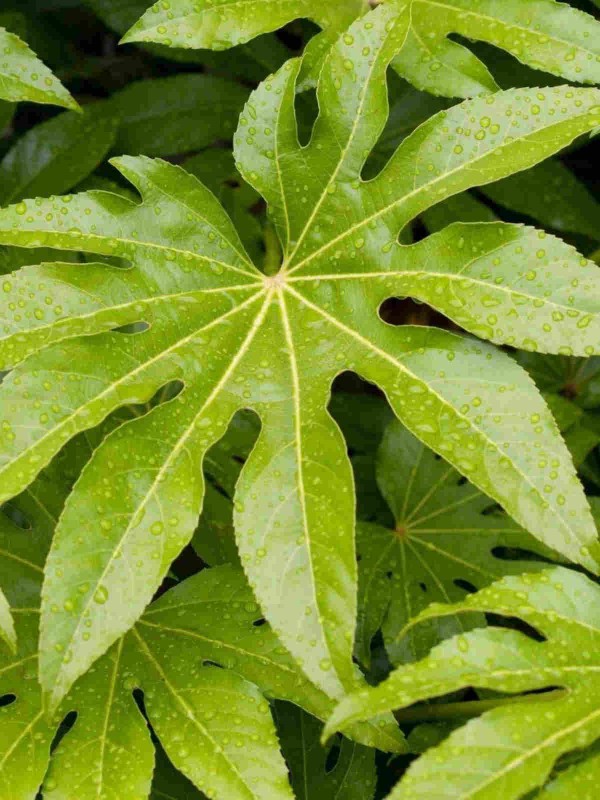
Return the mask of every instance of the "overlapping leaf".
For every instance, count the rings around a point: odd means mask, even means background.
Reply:
[[[502,693],[518,693],[560,688],[567,691],[530,697],[528,702],[502,704],[454,732],[442,743],[415,761],[389,796],[390,800],[425,798],[484,798],[488,800],[510,800],[523,797],[544,783],[559,756],[587,746],[600,737],[600,683],[598,679],[600,643],[599,587],[584,575],[562,568],[556,568],[538,574],[508,577],[452,606],[435,604],[421,615],[421,619],[439,618],[458,613],[482,612],[520,619],[545,639],[536,641],[520,631],[503,628],[479,629],[451,639],[434,648],[429,656],[418,663],[398,668],[384,683],[343,700],[328,725],[332,732],[375,712],[404,707],[423,700],[438,697],[469,685]],[[551,788],[540,796],[553,797]]]
[[[98,448],[66,504],[48,562],[42,615],[41,678],[56,703],[80,674],[137,620],[174,558],[192,536],[203,501],[202,459],[239,408],[252,408],[261,419],[261,433],[237,486],[236,535],[243,566],[266,616],[313,682],[333,698],[356,685],[352,655],[356,600],[353,485],[344,440],[327,412],[331,382],[347,368],[382,387],[404,424],[510,512],[529,531],[565,555],[595,570],[598,560],[596,530],[554,420],[528,376],[512,359],[490,346],[436,329],[393,329],[377,316],[377,307],[390,295],[410,295],[433,305],[475,334],[526,349],[588,353],[598,347],[598,269],[554,237],[516,226],[454,226],[411,248],[397,244],[398,232],[418,214],[445,197],[535,164],[600,122],[600,93],[592,88],[512,91],[468,102],[433,117],[403,143],[380,174],[366,183],[360,172],[385,123],[385,71],[405,39],[410,18],[386,4],[356,23],[332,50],[322,71],[318,92],[320,112],[310,144],[301,148],[295,134],[294,89],[301,62],[291,62],[251,95],[236,135],[236,156],[242,174],[266,200],[285,255],[281,272],[266,277],[248,259],[228,218],[208,191],[178,168],[156,160],[124,158],[116,163],[143,195],[140,204],[103,192],[20,203],[0,213],[0,242],[81,250],[127,259],[131,270],[97,264],[34,266],[3,280],[6,311],[1,366],[18,365],[2,384],[2,497],[18,494],[71,435],[93,426],[122,404],[145,402],[165,383],[182,381],[180,395],[118,429]],[[124,327],[140,321],[149,329],[134,333]]]
[[[347,28],[354,19],[364,13],[369,7],[368,0],[340,0],[334,3],[323,3],[316,0],[233,0],[202,0],[196,3],[189,0],[171,0],[166,4],[160,0],[151,6],[123,37],[123,42],[154,42],[168,47],[226,49],[245,42],[261,34],[275,30],[298,18],[309,18],[324,29],[324,33],[314,38],[307,49],[307,61],[315,62],[311,66],[315,72],[323,55],[339,34]]]
[[[535,562],[499,557],[505,550],[540,552],[538,544],[506,515],[495,512],[489,499],[461,477],[455,470],[423,445],[395,420],[388,427],[379,450],[377,468],[378,485],[394,516],[395,526],[392,530],[380,524],[360,523],[357,530],[357,551],[359,555],[359,607],[357,637],[357,652],[363,663],[369,663],[371,638],[382,627],[384,642],[392,664],[419,659],[439,640],[467,628],[468,621],[461,616],[411,628],[404,637],[404,630],[410,621],[432,602],[450,602],[466,596],[465,587],[480,588],[506,574],[518,574],[536,566]]]
[[[598,782],[600,778],[600,755],[596,754],[589,758],[568,768],[561,773],[535,796],[536,800],[569,800],[573,798],[580,800],[594,800],[597,793]]]
[[[489,43],[508,52],[529,66],[578,82],[600,82],[599,24],[592,16],[554,0],[529,0],[525,4],[520,0],[386,0],[408,9],[411,21],[406,43],[395,64],[396,69],[416,86],[435,94],[464,97],[492,91],[498,88],[486,65],[463,45],[449,38],[450,34]]]
[[[290,778],[295,797],[304,800],[372,800],[376,786],[375,751],[339,737],[337,741],[330,742],[328,747],[323,747],[320,741],[322,726],[319,721],[292,705],[279,703],[276,708],[276,720],[283,753],[290,771]]]
[[[173,763],[211,798],[238,798],[291,797],[267,705],[261,694],[299,704],[324,720],[334,706],[322,692],[310,685],[268,626],[262,623],[259,610],[240,569],[228,566],[206,571],[184,582],[153,604],[134,630],[116,644],[76,685],[52,720],[48,717],[36,676],[38,610],[43,560],[66,488],[58,464],[51,474],[44,473],[11,508],[11,513],[26,529],[0,514],[0,575],[14,610],[19,636],[19,649],[13,656],[0,644],[0,698],[13,702],[0,703],[0,794],[8,800],[33,800],[43,780],[45,798],[59,800],[76,795],[79,800],[107,797],[141,800],[149,795],[154,756],[147,725],[132,696],[137,688],[144,690],[144,707],[154,730]],[[403,738],[391,718],[383,718],[356,729],[356,737],[370,746],[401,751]],[[50,745],[60,723],[72,711],[78,716],[50,758]]]
[[[52,104],[74,109],[78,108],[77,103],[61,83],[18,36],[0,27],[0,100],[17,101],[27,101]]]
[[[530,0],[525,5],[519,0],[386,0],[410,16],[410,24],[400,53],[394,63],[396,70],[420,89],[450,97],[465,97],[498,90],[497,85],[485,64],[467,48],[448,37],[452,34],[489,43],[508,51],[524,63],[562,77],[570,81],[600,82],[600,26],[590,15],[553,0]],[[125,35],[124,41],[157,42],[168,46],[222,49],[246,41],[262,32],[272,30],[299,16],[309,17],[323,27],[342,31],[361,11],[361,2],[318,3],[313,0],[247,0],[243,2],[202,0],[171,0],[167,4],[158,0]]]

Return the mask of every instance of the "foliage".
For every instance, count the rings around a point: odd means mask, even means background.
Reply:
[[[593,797],[598,775],[598,596],[600,495],[600,197],[591,164],[600,120],[600,16],[590,0],[346,0],[330,4],[301,0],[144,0],[6,0],[0,14],[0,595],[0,797],[4,800],[94,800],[169,798],[352,800]]]

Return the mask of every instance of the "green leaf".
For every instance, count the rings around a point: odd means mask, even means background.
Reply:
[[[597,222],[600,215],[600,205],[589,191],[562,162],[556,159],[551,159],[531,169],[489,185],[483,188],[482,192],[497,204],[532,218],[543,225],[560,232],[575,232],[596,240],[600,237]]]
[[[171,0],[166,8],[160,1],[151,6],[124,36],[121,42],[154,42],[171,46],[187,48],[205,48],[221,50],[243,43],[263,33],[275,30],[298,18],[309,18],[323,28],[330,28],[332,40],[369,6],[364,0],[342,0],[336,3],[323,3],[313,0],[227,0],[191,2],[193,0]]]
[[[216,140],[231,138],[240,112],[249,92],[241,85],[212,75],[196,74],[179,74],[170,77],[134,82],[115,95],[111,101],[114,112],[121,120],[115,147],[118,152],[126,154],[167,155],[197,150],[211,144]]]
[[[586,359],[558,357],[550,355],[542,355],[534,353],[518,353],[517,357],[519,361],[527,370],[543,392],[552,392],[568,398],[582,408],[592,410],[600,406],[600,358],[596,357]]]
[[[138,800],[148,797],[153,764],[153,749],[146,723],[131,695],[138,686],[144,693],[144,706],[154,730],[173,763],[212,798],[292,798],[267,707],[252,678],[271,696],[302,704],[325,719],[334,706],[324,694],[308,683],[288,653],[281,646],[268,625],[254,625],[261,615],[240,569],[230,567],[208,570],[179,585],[153,604],[136,628],[117,644],[78,682],[53,719],[48,718],[35,676],[38,608],[44,555],[65,492],[60,481],[64,472],[57,463],[54,478],[47,470],[11,508],[11,514],[29,526],[26,531],[0,514],[0,577],[13,606],[19,634],[19,649],[15,656],[0,651],[0,697],[15,695],[15,701],[0,707],[0,790],[3,796],[24,800],[34,797],[45,774],[44,797],[56,800],[72,797],[76,788],[78,800],[108,796]],[[359,738],[385,749],[402,750],[402,738],[391,717],[355,728]],[[61,722],[73,710],[78,716],[50,756],[50,745]],[[215,614],[224,624],[215,628]]]
[[[261,613],[240,568],[233,565],[225,565],[204,571],[180,584],[153,604],[138,624],[137,630],[152,647],[171,646],[176,637],[182,650],[193,644],[193,658],[207,661],[238,672],[248,681],[258,686],[267,697],[294,703],[322,721],[331,713],[334,703],[327,695],[307,680],[294,660],[281,644],[268,624],[263,624]],[[403,752],[403,738],[392,718],[384,717],[349,731],[352,738],[363,745],[393,752]],[[215,619],[220,621],[216,628]]]
[[[276,708],[276,720],[283,753],[291,774],[291,782],[296,797],[305,800],[372,800],[376,786],[375,751],[341,738],[325,747],[320,743],[321,723],[298,708],[288,704],[278,704]],[[333,766],[328,765],[333,756]]]
[[[67,191],[86,177],[101,162],[113,143],[116,135],[118,120],[104,104],[86,107],[83,114],[71,112],[61,114],[31,129],[17,141],[0,163],[0,203],[10,203],[32,195],[46,196]]]
[[[359,610],[357,628],[357,654],[362,663],[370,663],[370,642],[381,626],[384,642],[392,664],[415,660],[423,656],[437,641],[471,626],[472,621],[459,617],[410,628],[406,637],[404,631],[409,622],[433,601],[450,602],[466,596],[465,585],[480,588],[507,574],[517,574],[536,567],[535,563],[501,557],[497,553],[507,549],[549,555],[508,516],[494,512],[492,501],[461,477],[459,473],[422,444],[398,422],[394,420],[387,429],[379,450],[377,466],[378,485],[394,516],[395,524],[393,529],[370,523],[359,524],[357,532],[357,549],[359,556]]]
[[[153,777],[152,790],[150,796],[150,800],[205,800],[205,795],[201,793],[180,773],[174,768],[167,758],[162,750],[158,750],[156,754],[156,763]]]
[[[458,195],[448,198],[427,211],[421,216],[428,231],[432,233],[439,232],[451,224],[459,222],[467,223],[490,222],[498,221],[496,214],[487,206],[468,192],[464,192]]]
[[[0,637],[12,650],[16,650],[16,635],[13,620],[8,602],[1,589],[0,591]]]
[[[232,150],[221,148],[210,148],[186,160],[184,164],[186,171],[195,176],[215,194],[229,215],[248,253],[256,264],[264,258],[264,240],[261,222],[256,213],[256,208],[260,201],[260,197],[251,186],[243,180],[236,168]]]
[[[2,57],[0,64],[0,99],[11,101],[26,101],[57,105],[73,109],[78,109],[78,105],[61,83],[18,36],[0,27],[0,50]]]
[[[430,750],[413,764],[388,798],[393,799],[439,797],[517,800],[545,782],[558,756],[587,746],[600,736],[599,687],[598,683],[600,630],[600,588],[584,575],[562,568],[555,568],[538,574],[508,577],[454,605],[432,605],[419,618],[423,620],[476,611],[517,618],[538,632],[545,640],[535,640],[520,631],[507,628],[478,629],[439,644],[423,661],[396,669],[384,683],[344,699],[327,725],[329,733],[374,713],[399,708],[469,686],[510,694],[538,691],[558,687],[567,691],[507,700],[451,734],[441,745]]]
[[[12,121],[14,113],[16,109],[16,104],[3,101],[0,100],[0,133],[3,133]]]
[[[233,504],[235,489],[243,464],[247,459],[255,443],[259,430],[258,420],[251,414],[238,413],[233,419],[225,436],[208,451],[203,466],[207,478],[206,494],[198,527],[192,540],[192,545],[203,561],[212,566],[225,563],[240,563],[235,541],[233,518],[234,509]]]
[[[388,0],[392,5],[410,12],[410,24],[405,44],[394,64],[396,70],[418,88],[440,95],[452,97],[464,97],[495,91],[498,87],[484,63],[467,47],[447,37],[452,34],[491,44],[510,53],[525,64],[572,81],[593,83],[600,81],[600,46],[599,23],[590,15],[555,0],[468,0]]]
[[[535,796],[536,800],[570,800],[575,797],[579,800],[594,800],[600,778],[600,755],[597,754],[579,763],[574,765],[561,773]]]
[[[266,276],[250,262],[231,223],[211,193],[178,167],[142,158],[122,158],[116,164],[143,195],[140,204],[103,192],[20,203],[0,213],[0,241],[11,245],[56,247],[120,257],[133,265],[127,270],[95,264],[38,266],[5,278],[6,332],[1,351],[5,368],[30,355],[3,382],[2,494],[7,498],[21,491],[72,435],[95,425],[121,405],[147,402],[162,385],[179,380],[185,387],[179,396],[118,429],[99,446],[65,506],[48,561],[42,615],[41,680],[54,701],[137,619],[196,526],[204,491],[200,466],[207,450],[221,437],[237,409],[252,408],[261,419],[261,433],[236,487],[236,535],[243,566],[264,612],[282,642],[299,661],[309,678],[331,697],[339,697],[356,684],[352,658],[356,600],[353,484],[345,443],[327,411],[331,382],[345,368],[382,387],[405,425],[499,503],[528,531],[569,558],[595,569],[598,563],[596,531],[567,451],[546,406],[527,374],[509,357],[490,346],[437,329],[386,326],[375,311],[386,297],[408,294],[436,305],[469,329],[498,342],[549,350],[594,348],[596,265],[583,264],[559,241],[515,226],[455,226],[411,248],[397,245],[398,233],[417,215],[445,197],[534,164],[600,122],[600,93],[593,89],[517,90],[473,100],[433,117],[404,142],[378,177],[363,183],[359,173],[386,120],[384,72],[405,38],[408,19],[385,4],[355,26],[333,49],[321,73],[318,95],[321,111],[309,146],[301,147],[295,137],[294,90],[300,62],[289,63],[251,95],[236,135],[236,157],[242,175],[265,199],[282,244],[284,263],[279,274]],[[573,286],[565,299],[563,280],[576,280],[589,291]],[[150,327],[132,334],[122,327],[142,321]],[[434,253],[448,258],[431,272]],[[373,60],[367,65],[360,53],[368,46]],[[497,251],[511,257],[494,265]],[[547,285],[558,297],[544,297]]]

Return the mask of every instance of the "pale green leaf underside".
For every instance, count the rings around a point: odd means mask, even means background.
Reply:
[[[378,453],[377,466],[378,486],[395,519],[395,529],[372,523],[360,523],[357,532],[357,550],[360,556],[359,571],[359,610],[357,630],[357,654],[368,663],[370,641],[381,625],[386,650],[393,664],[416,660],[426,654],[438,640],[468,629],[474,620],[459,616],[412,627],[404,634],[407,624],[432,602],[453,602],[465,596],[464,584],[480,588],[507,574],[516,574],[539,567],[537,563],[498,557],[495,550],[507,548],[547,555],[535,540],[506,515],[490,512],[493,502],[471,484],[463,480],[458,472],[421,443],[396,420],[386,430]]]
[[[0,27],[0,99],[11,101],[27,101],[57,105],[77,109],[78,105],[61,83],[18,36]]]
[[[327,726],[331,732],[370,714],[406,706],[471,686],[508,694],[553,688],[566,688],[566,693],[551,700],[540,695],[538,703],[511,704],[489,711],[455,731],[442,743],[415,761],[389,796],[390,800],[437,798],[492,800],[517,800],[545,782],[556,760],[564,753],[584,748],[600,737],[599,681],[600,623],[600,588],[583,574],[557,567],[537,574],[506,578],[452,606],[433,604],[417,621],[476,611],[521,619],[546,638],[540,642],[509,628],[479,629],[442,642],[422,661],[396,669],[380,686],[355,694],[342,701]]]
[[[387,0],[389,5],[410,15],[410,25],[401,52],[393,64],[396,70],[420,89],[450,97],[466,97],[497,90],[497,86],[486,66],[466,47],[448,38],[451,33],[490,43],[507,51],[529,66],[560,76],[570,81],[595,83],[600,81],[600,24],[590,15],[552,0],[441,0]],[[170,46],[221,49],[238,44],[267,31],[271,31],[299,17],[308,17],[324,28],[341,31],[364,10],[365,4],[357,0],[323,4],[314,0],[204,0],[172,0],[166,5],[158,0],[126,34],[123,41],[154,42]]]
[[[104,192],[23,202],[0,212],[0,242],[28,247],[43,246],[120,256],[133,268],[61,264],[33,266],[3,279],[4,316],[0,354],[3,368],[19,364],[2,383],[0,497],[9,498],[27,485],[69,438],[126,404],[147,402],[166,382],[181,381],[182,394],[114,432],[97,450],[70,497],[60,521],[47,568],[42,617],[41,677],[55,701],[140,615],[171,563],[194,533],[203,498],[202,459],[240,408],[253,408],[263,423],[259,439],[242,473],[236,494],[236,535],[242,563],[266,616],[311,680],[333,698],[356,686],[352,656],[356,601],[353,484],[345,443],[327,410],[332,380],[346,368],[381,386],[404,424],[504,507],[527,530],[569,558],[596,569],[596,531],[567,452],[548,409],[524,370],[495,348],[435,329],[389,327],[376,314],[386,297],[407,294],[432,304],[475,334],[531,350],[586,352],[597,347],[599,283],[597,270],[560,241],[514,225],[452,226],[412,248],[397,245],[398,232],[413,218],[445,197],[531,166],[600,122],[600,93],[593,89],[518,90],[470,101],[433,117],[405,140],[377,178],[362,182],[360,171],[386,120],[384,72],[406,37],[407,18],[382,5],[333,48],[321,74],[318,96],[321,111],[308,147],[297,144],[293,99],[298,62],[291,62],[252,93],[236,135],[236,157],[244,177],[266,199],[284,249],[284,266],[275,277],[265,277],[249,260],[229,219],[208,190],[177,167],[143,158],[123,158],[116,163],[142,194],[141,204]],[[150,327],[134,335],[114,330],[142,320]]]

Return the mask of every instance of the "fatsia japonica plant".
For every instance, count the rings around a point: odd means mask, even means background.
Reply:
[[[600,27],[593,4],[530,0],[356,0],[327,4],[304,0],[161,0],[149,8],[143,0],[27,0],[0,12],[0,204],[0,800],[290,799],[331,800],[593,797],[600,772],[598,597],[600,493],[600,213],[591,162],[600,115]],[[69,108],[53,115],[39,104]]]

